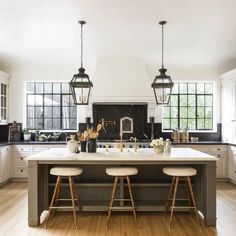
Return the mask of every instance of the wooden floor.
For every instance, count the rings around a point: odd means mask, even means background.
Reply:
[[[150,213],[138,212],[138,219],[140,230],[136,230],[133,217],[131,213],[113,213],[110,223],[110,229],[106,232],[105,227],[107,213],[87,213],[83,212],[82,215],[78,215],[79,230],[75,231],[73,223],[73,218],[71,212],[62,212],[56,213],[55,217],[49,222],[49,229],[45,230],[42,225],[39,227],[28,227],[27,222],[27,183],[17,182],[12,182],[0,188],[0,236],[61,236],[65,235],[72,236],[104,236],[102,235],[111,236],[163,236],[167,235],[186,236],[211,236],[215,235],[220,236],[231,236],[235,235],[236,229],[236,185],[228,183],[217,183],[217,228],[204,227],[202,231],[197,224],[191,218],[189,214],[179,213],[174,217],[172,229],[169,231],[167,226],[169,217],[164,218],[163,213]]]

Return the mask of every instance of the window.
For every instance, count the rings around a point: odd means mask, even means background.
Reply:
[[[187,127],[191,130],[213,130],[213,82],[202,82],[196,83],[190,82],[188,83],[175,83],[171,94],[170,101],[168,105],[163,107],[163,122],[162,122],[164,130],[169,130],[178,128],[182,129]]]
[[[73,103],[73,102],[69,86],[69,83],[55,82],[26,82],[26,100],[27,104],[26,110],[27,124],[27,128],[37,130],[45,129],[46,130],[77,130],[77,107]]]

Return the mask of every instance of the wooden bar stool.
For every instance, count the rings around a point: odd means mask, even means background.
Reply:
[[[50,169],[50,174],[53,175],[57,176],[57,179],[52,198],[49,208],[49,212],[47,216],[45,225],[45,229],[47,228],[48,222],[51,212],[55,213],[56,208],[57,209],[66,209],[70,208],[73,210],[73,214],[75,227],[77,230],[76,209],[76,201],[77,203],[77,207],[79,208],[78,196],[75,184],[74,183],[73,176],[77,176],[81,174],[83,170],[81,168],[67,167],[54,167]],[[69,199],[61,199],[57,198],[59,197],[61,182],[62,178],[68,178],[69,185],[71,198]],[[72,206],[57,206],[57,202],[60,201],[69,201],[67,200],[71,200],[72,204]]]
[[[172,176],[172,181],[167,202],[166,204],[165,213],[165,215],[170,205],[171,211],[171,213],[169,225],[169,230],[171,227],[172,220],[173,216],[173,213],[175,209],[183,209],[185,208],[190,210],[194,210],[197,220],[197,221],[201,228],[201,226],[198,211],[191,183],[191,179],[190,178],[191,176],[195,176],[197,174],[197,170],[193,168],[189,167],[165,167],[164,169],[163,167],[163,172],[167,175]],[[187,195],[188,195],[188,199],[178,199],[176,198],[178,185],[180,181],[184,181],[186,185]],[[188,200],[189,204],[189,206],[176,206],[176,200]],[[171,204],[169,203],[172,202]]]
[[[133,167],[114,167],[110,168],[106,168],[106,171],[107,175],[113,176],[115,177],[113,187],[112,189],[110,202],[108,212],[108,216],[106,225],[106,229],[108,229],[109,222],[112,210],[132,210],[133,212],[136,227],[138,230],[138,224],[136,214],[135,206],[131,189],[130,179],[129,176],[135,175],[138,173],[138,169]],[[120,199],[115,199],[115,194],[118,181],[120,179],[121,182],[123,178],[125,178],[127,182],[129,193],[130,198],[126,199],[118,198]],[[131,206],[113,206],[113,202],[116,201],[131,201]]]

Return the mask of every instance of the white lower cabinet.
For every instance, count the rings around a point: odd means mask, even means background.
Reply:
[[[9,146],[5,146],[0,148],[0,183],[2,183],[10,179],[11,175],[11,147]]]
[[[236,146],[234,146],[230,145],[228,148],[229,155],[228,166],[228,176],[231,180],[232,181],[236,183]]]
[[[227,178],[228,176],[227,170],[228,164],[228,146],[226,145],[194,145],[189,144],[185,145],[176,145],[173,147],[186,147],[190,148],[203,152],[207,153],[218,158],[217,163],[216,162],[217,167],[216,174],[217,178]]]
[[[26,159],[26,157],[37,153],[42,151],[47,150],[51,148],[60,147],[65,147],[65,145],[32,145],[28,144],[30,145],[14,145],[13,148],[13,178],[27,178],[28,176],[28,171],[27,169],[28,163]]]

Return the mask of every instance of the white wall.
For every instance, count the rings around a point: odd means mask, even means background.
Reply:
[[[153,91],[151,88],[151,84],[155,77],[158,73],[159,65],[147,65],[146,62],[138,58],[121,57],[110,57],[97,59],[95,67],[88,68],[85,64],[86,71],[89,75],[94,85],[91,95],[90,105],[85,107],[83,106],[78,107],[79,122],[84,122],[86,116],[92,117],[92,102],[147,102],[149,107],[148,112],[148,116],[155,116],[155,122],[161,122],[161,107],[156,107],[154,99]],[[19,122],[25,122],[24,109],[25,102],[24,93],[24,85],[26,81],[70,81],[73,75],[79,69],[74,66],[74,62],[70,62],[66,65],[33,64],[29,61],[25,61],[20,64],[14,66],[11,73],[9,95],[10,93],[9,107],[9,121],[17,120]],[[217,72],[214,68],[173,68],[166,66],[168,70],[167,73],[175,81],[197,81],[201,80],[208,81],[216,81],[216,101],[215,118],[216,123],[220,122],[220,80],[218,79]]]

